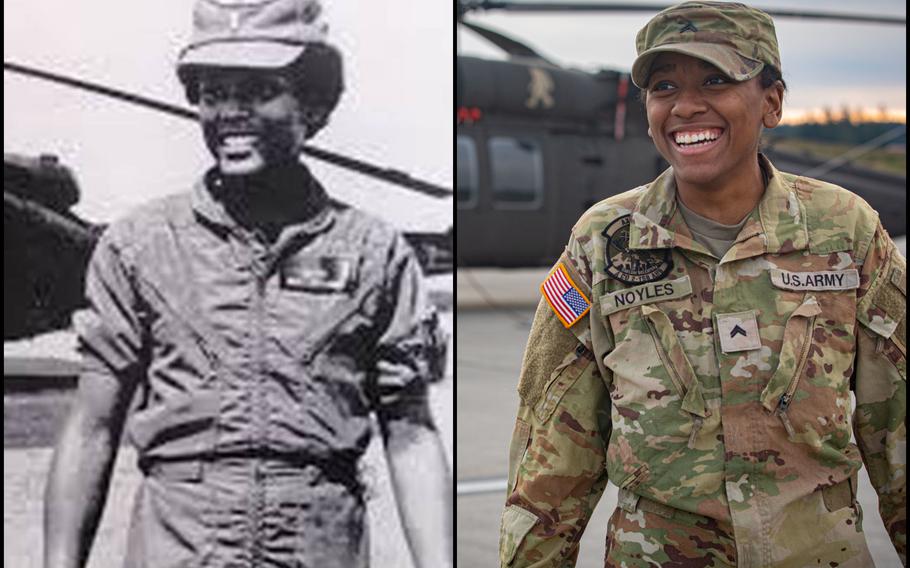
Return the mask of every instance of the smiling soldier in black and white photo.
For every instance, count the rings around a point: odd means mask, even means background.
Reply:
[[[428,402],[428,388],[444,374],[445,341],[434,309],[427,299],[419,263],[407,242],[384,222],[333,199],[299,158],[304,143],[325,127],[343,92],[343,56],[330,40],[318,0],[269,0],[238,2],[199,0],[193,15],[194,37],[180,55],[176,71],[192,104],[197,104],[204,140],[215,162],[192,189],[143,205],[108,228],[96,247],[87,277],[88,306],[75,319],[83,361],[77,395],[57,446],[47,487],[45,568],[81,567],[86,561],[104,504],[119,441],[124,427],[136,449],[143,478],[133,510],[125,566],[237,566],[366,567],[369,560],[364,489],[359,463],[371,440],[371,416],[377,415],[406,537],[417,566],[451,566],[451,486],[443,448]],[[126,416],[133,398],[139,402],[127,426]]]

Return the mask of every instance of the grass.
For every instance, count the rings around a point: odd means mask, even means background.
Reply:
[[[854,146],[846,144],[823,142],[794,138],[770,138],[763,141],[764,145],[783,151],[799,154],[808,154],[816,158],[826,160],[837,157],[852,149]],[[858,166],[898,175],[906,175],[906,148],[877,148],[855,159],[852,163]]]

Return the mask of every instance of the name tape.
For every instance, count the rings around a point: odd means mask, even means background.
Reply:
[[[850,269],[838,271],[794,272],[777,269],[771,269],[771,280],[774,285],[779,288],[798,291],[807,290],[817,291],[854,289],[859,287],[860,281],[858,271],[854,269]]]
[[[688,274],[678,279],[653,282],[620,290],[603,296],[601,300],[601,313],[605,316],[615,312],[637,306],[654,302],[676,299],[691,295],[692,291],[691,283]]]

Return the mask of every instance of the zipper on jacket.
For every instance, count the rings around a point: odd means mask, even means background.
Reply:
[[[688,393],[688,390],[683,383],[676,368],[672,364],[668,355],[665,351],[655,324],[648,317],[644,317],[647,323],[659,356],[678,393],[682,402]],[[704,418],[694,413],[689,412],[692,420],[692,426],[687,443],[688,449],[694,449],[697,436],[704,423]]]
[[[265,344],[265,301],[268,273],[267,264],[254,248],[253,270],[256,290],[254,308],[254,336],[253,341],[254,375],[251,387],[252,391],[254,425],[254,437],[252,444],[254,451],[253,463],[251,527],[252,533],[250,553],[254,566],[258,566],[263,556],[261,541],[264,510],[264,465],[262,455],[268,452],[266,436],[268,413],[264,407],[265,401],[263,389],[265,372],[264,348]]]
[[[693,420],[692,428],[690,434],[687,445],[688,449],[695,449],[695,441],[699,432],[702,427],[704,423],[704,418],[693,414],[692,416]]]
[[[808,320],[806,333],[797,367],[794,375],[787,389],[779,398],[778,404],[773,413],[779,416],[785,429],[790,437],[795,436],[795,431],[787,414],[789,408],[800,381],[802,372],[807,362],[812,342],[812,335],[817,316],[811,316]]]
[[[667,353],[665,351],[658,332],[654,323],[647,317],[645,318],[656,347],[660,359],[667,371],[670,378],[677,390],[680,399],[684,399],[688,391],[683,384],[676,369],[672,364]]]

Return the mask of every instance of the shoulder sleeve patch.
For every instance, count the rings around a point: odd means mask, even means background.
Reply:
[[[539,288],[544,298],[566,328],[571,327],[590,311],[590,301],[571,277],[564,263],[560,261]]]

